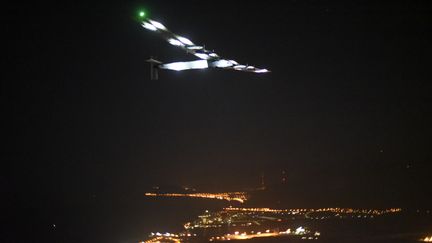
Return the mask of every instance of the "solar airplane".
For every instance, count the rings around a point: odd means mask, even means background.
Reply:
[[[180,48],[189,53],[199,58],[198,60],[181,62],[163,63],[152,58],[151,58],[146,61],[150,63],[151,71],[151,80],[158,80],[158,70],[160,69],[180,71],[196,69],[217,68],[240,71],[256,73],[265,73],[270,72],[269,70],[248,65],[243,65],[231,59],[224,59],[214,52],[205,49],[204,46],[194,44],[191,40],[176,34],[175,34],[169,30],[161,23],[145,17],[145,12],[139,12],[142,27],[158,34],[170,44]]]

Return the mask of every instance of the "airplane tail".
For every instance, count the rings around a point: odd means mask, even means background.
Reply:
[[[151,80],[158,80],[158,73],[159,65],[163,63],[159,61],[152,58],[149,59],[145,61],[150,63],[150,75]]]

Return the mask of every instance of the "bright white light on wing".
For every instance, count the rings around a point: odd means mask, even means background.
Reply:
[[[209,56],[212,57],[217,57],[219,56],[215,53],[210,53]]]
[[[246,68],[246,66],[244,65],[238,65],[234,66],[234,69],[238,69],[238,70]]]
[[[221,68],[230,67],[234,65],[229,61],[222,59],[214,62],[213,61],[213,65],[215,65],[217,67]]]
[[[210,58],[210,56],[206,54],[202,53],[195,53],[194,55],[201,59],[205,59],[206,60]]]
[[[166,30],[166,27],[162,24],[158,22],[153,20],[149,20],[151,24],[157,28],[162,30]]]
[[[151,24],[147,22],[143,22],[142,26],[147,29],[152,31],[156,31],[157,29],[156,27]]]
[[[177,62],[165,64],[161,65],[160,68],[165,69],[173,70],[178,71],[193,69],[203,69],[208,68],[208,64],[206,60],[196,60],[198,61],[182,62]]]
[[[187,48],[190,50],[199,50],[204,48],[201,46],[188,46]]]
[[[239,63],[234,60],[228,60],[234,65],[239,65],[237,64]]]
[[[252,66],[248,66],[247,69],[254,69],[256,67]]]
[[[256,73],[265,73],[270,72],[266,69],[259,69],[254,72]]]
[[[174,39],[172,39],[172,38],[168,40],[169,43],[175,46],[184,46],[184,44],[178,40]]]
[[[183,43],[183,44],[188,45],[194,45],[194,43],[188,39],[184,37],[178,36],[177,35],[177,39]]]

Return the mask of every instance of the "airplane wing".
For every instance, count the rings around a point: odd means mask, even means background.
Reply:
[[[205,49],[204,46],[194,44],[192,41],[185,37],[175,34],[169,30],[161,23],[150,19],[146,19],[140,24],[146,29],[157,33],[166,40],[172,45],[180,48],[202,60],[206,60],[209,68],[210,67],[228,69],[232,70],[259,73],[265,73],[270,72],[268,69],[257,68],[253,66],[240,64],[233,60],[228,59],[224,59],[214,52]],[[196,61],[193,65],[197,65]],[[176,67],[179,65],[176,63]]]

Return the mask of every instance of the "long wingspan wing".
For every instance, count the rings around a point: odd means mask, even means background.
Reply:
[[[223,59],[220,56],[213,52],[205,49],[203,46],[197,45],[187,38],[177,35],[170,31],[162,24],[156,21],[149,19],[145,19],[147,20],[142,21],[142,26],[146,29],[153,31],[159,34],[171,44],[171,45],[176,46],[197,57],[203,60],[207,60],[209,68],[210,67],[229,69],[238,71],[242,71],[258,73],[265,73],[270,71],[266,69],[257,68],[253,66],[246,65],[242,65],[233,60]]]

